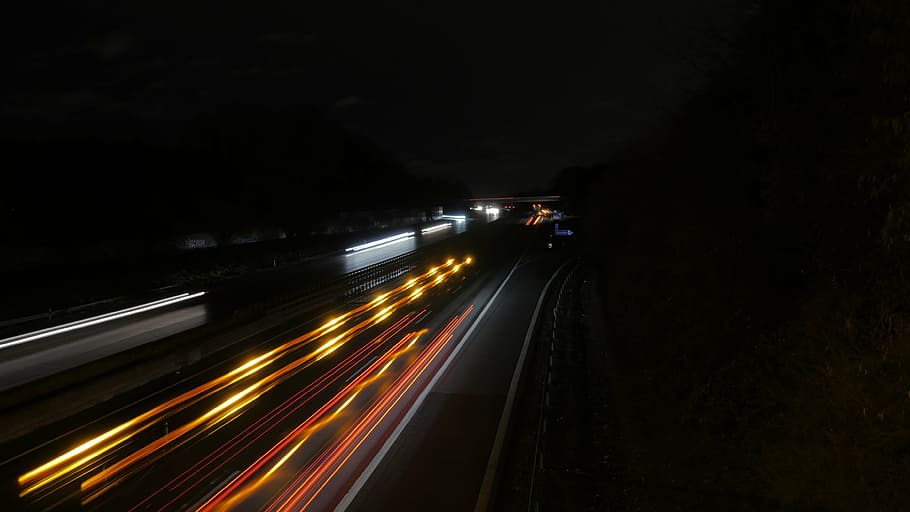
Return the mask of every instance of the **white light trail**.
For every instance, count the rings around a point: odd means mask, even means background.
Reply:
[[[422,234],[426,234],[442,230],[447,229],[451,227],[451,223],[443,223],[425,228],[424,227],[421,231]]]
[[[346,252],[352,252],[382,246],[403,240],[411,238],[416,234],[413,232],[408,232],[366,243],[345,249]]]
[[[0,340],[0,349],[2,349],[90,326],[141,313],[200,297],[207,292],[186,293],[124,309],[57,326],[15,336]]]
[[[467,219],[465,215],[451,215],[445,214],[447,215],[442,215],[441,218],[459,221],[463,221]]]

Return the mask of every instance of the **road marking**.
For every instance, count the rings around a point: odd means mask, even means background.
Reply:
[[[540,295],[525,336],[524,344],[515,368],[503,412],[497,430],[496,436],[475,508],[475,512],[484,512],[488,509],[496,473],[516,395],[521,372],[525,361],[532,336],[547,292],[558,274],[573,260],[569,260],[562,264],[549,279]]]
[[[518,267],[519,259],[513,266],[509,273],[473,322],[470,327],[429,383],[424,389],[369,464],[360,475],[335,508],[335,512],[341,512],[347,509],[391,448],[411,420],[439,379],[446,371],[493,304]]]

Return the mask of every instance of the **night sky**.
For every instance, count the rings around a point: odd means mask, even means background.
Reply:
[[[178,4],[155,2],[88,2],[20,3],[18,13],[6,11],[3,24],[5,78],[0,86],[3,134],[39,138],[77,133],[109,137],[170,137],[199,111],[237,102],[279,107],[309,103],[353,132],[364,135],[421,175],[457,175],[480,195],[543,187],[561,167],[596,163],[653,125],[701,82],[699,69],[745,19],[750,2],[739,0],[629,0],[567,4],[381,2],[197,1]]]

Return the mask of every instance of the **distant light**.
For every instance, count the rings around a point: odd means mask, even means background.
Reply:
[[[448,223],[444,223],[424,228],[421,231],[422,234],[426,234],[450,228],[452,224]]]
[[[559,223],[555,223],[554,230],[555,237],[556,236],[572,236],[574,233],[574,231],[570,229],[560,229],[559,227]]]
[[[0,349],[9,347],[90,326],[163,307],[196,298],[205,295],[204,291],[191,294],[187,293],[112,312],[54,327],[28,333],[0,340]]]
[[[385,244],[389,244],[410,238],[411,238],[416,234],[413,232],[408,232],[366,243],[345,249],[346,252],[358,251],[371,248],[375,248]]]
[[[471,208],[473,209],[471,210],[479,211],[483,210],[483,207],[481,206],[475,206]]]
[[[500,213],[500,209],[496,207],[488,206],[486,209],[487,213],[491,215],[495,215]]]

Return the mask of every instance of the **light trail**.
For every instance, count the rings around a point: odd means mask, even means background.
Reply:
[[[312,435],[314,428],[319,428],[327,417],[352,394],[359,391],[362,383],[369,379],[374,371],[402,353],[402,349],[412,337],[419,334],[413,332],[404,336],[384,354],[353,380],[345,386],[315,412],[285,436],[276,444],[238,475],[228,484],[196,510],[201,512],[223,508],[224,502],[234,493],[240,492],[242,497],[249,494],[245,491],[241,491],[241,487],[248,483],[255,488],[264,483],[265,476],[261,476],[254,481],[254,477],[268,466],[274,466],[275,462],[283,457],[282,453],[289,447],[297,444],[299,440]]]
[[[88,318],[53,327],[11,337],[0,340],[0,350],[10,347],[91,326],[164,307],[200,297],[207,292],[185,293],[175,296]]]
[[[402,306],[413,301],[425,290],[433,287],[444,280],[430,278],[439,270],[435,266],[432,270],[378,296],[374,300],[332,319],[321,326],[243,364],[223,375],[169,400],[115,427],[84,442],[19,477],[20,498],[53,485],[63,485],[92,471],[91,466],[104,457],[110,459],[109,453],[124,448],[129,440],[164,419],[222,391],[239,384],[293,352],[310,344],[329,332],[348,326],[342,333],[305,355],[251,383],[247,383],[241,391],[235,392],[201,415],[110,465],[102,471],[91,476],[80,485],[90,501],[120,481],[164,454],[164,448],[174,448],[206,430],[230,420],[261,395],[314,362],[327,356],[349,340],[385,320]],[[379,314],[369,316],[370,311],[390,301]],[[457,272],[458,264],[441,274],[446,277]],[[413,285],[419,285],[417,294],[407,292]],[[472,260],[469,256],[462,264],[470,264]]]
[[[443,223],[440,224],[421,229],[421,234],[427,234],[447,229],[451,228],[451,223]]]
[[[322,427],[349,404],[355,395],[385,372],[393,362],[413,346],[420,333],[411,333],[403,338],[381,358],[375,361],[352,382],[340,391],[320,409],[281,440],[200,507],[198,511],[224,510],[244,507],[243,500],[267,483],[269,478],[299,450],[303,442],[313,434],[313,430]],[[428,346],[397,380],[395,384],[375,402],[352,431],[357,435],[349,434],[334,444],[335,448],[323,451],[301,474],[310,481],[324,481],[319,490],[338,470],[326,472],[332,465],[325,461],[336,462],[343,456],[342,465],[392,409],[452,337],[453,332],[472,310],[471,305],[463,314],[452,319],[446,327]],[[301,485],[299,479],[282,496],[287,496],[288,492],[297,489],[289,499],[296,510],[295,497],[306,484]]]
[[[161,457],[164,448],[177,443],[184,443],[234,416],[263,394],[342,347],[345,343],[388,318],[398,308],[414,299],[402,298],[322,344],[312,351],[271,372],[198,417],[174,430],[86,480],[81,484],[81,490],[88,495],[82,503],[88,503],[145,465],[155,460],[151,456]],[[445,275],[439,274],[433,282],[433,286],[441,283]],[[446,264],[450,264],[455,260],[451,259]],[[337,323],[330,323],[334,328]]]
[[[354,427],[346,430],[345,435],[324,452],[314,470],[302,473],[273,503],[267,510],[271,512],[285,512],[306,510],[363,444],[393,410],[432,365],[453,336],[454,331],[473,310],[472,304],[460,315],[453,318],[447,325],[427,346],[415,362],[402,373],[389,390],[370,406]]]
[[[346,252],[354,252],[362,250],[384,246],[400,241],[411,238],[416,234],[413,232],[406,232],[381,239],[351,247],[345,249]]]
[[[409,313],[321,376],[309,383],[295,394],[224,443],[216,450],[203,458],[135,505],[130,511],[140,509],[153,498],[169,490],[178,489],[191,481],[205,481],[233,458],[275,428],[320,393],[339,380],[346,372],[367,360],[389,339],[426,314],[426,309],[416,314]],[[186,487],[161,508],[167,509],[192,488]]]

